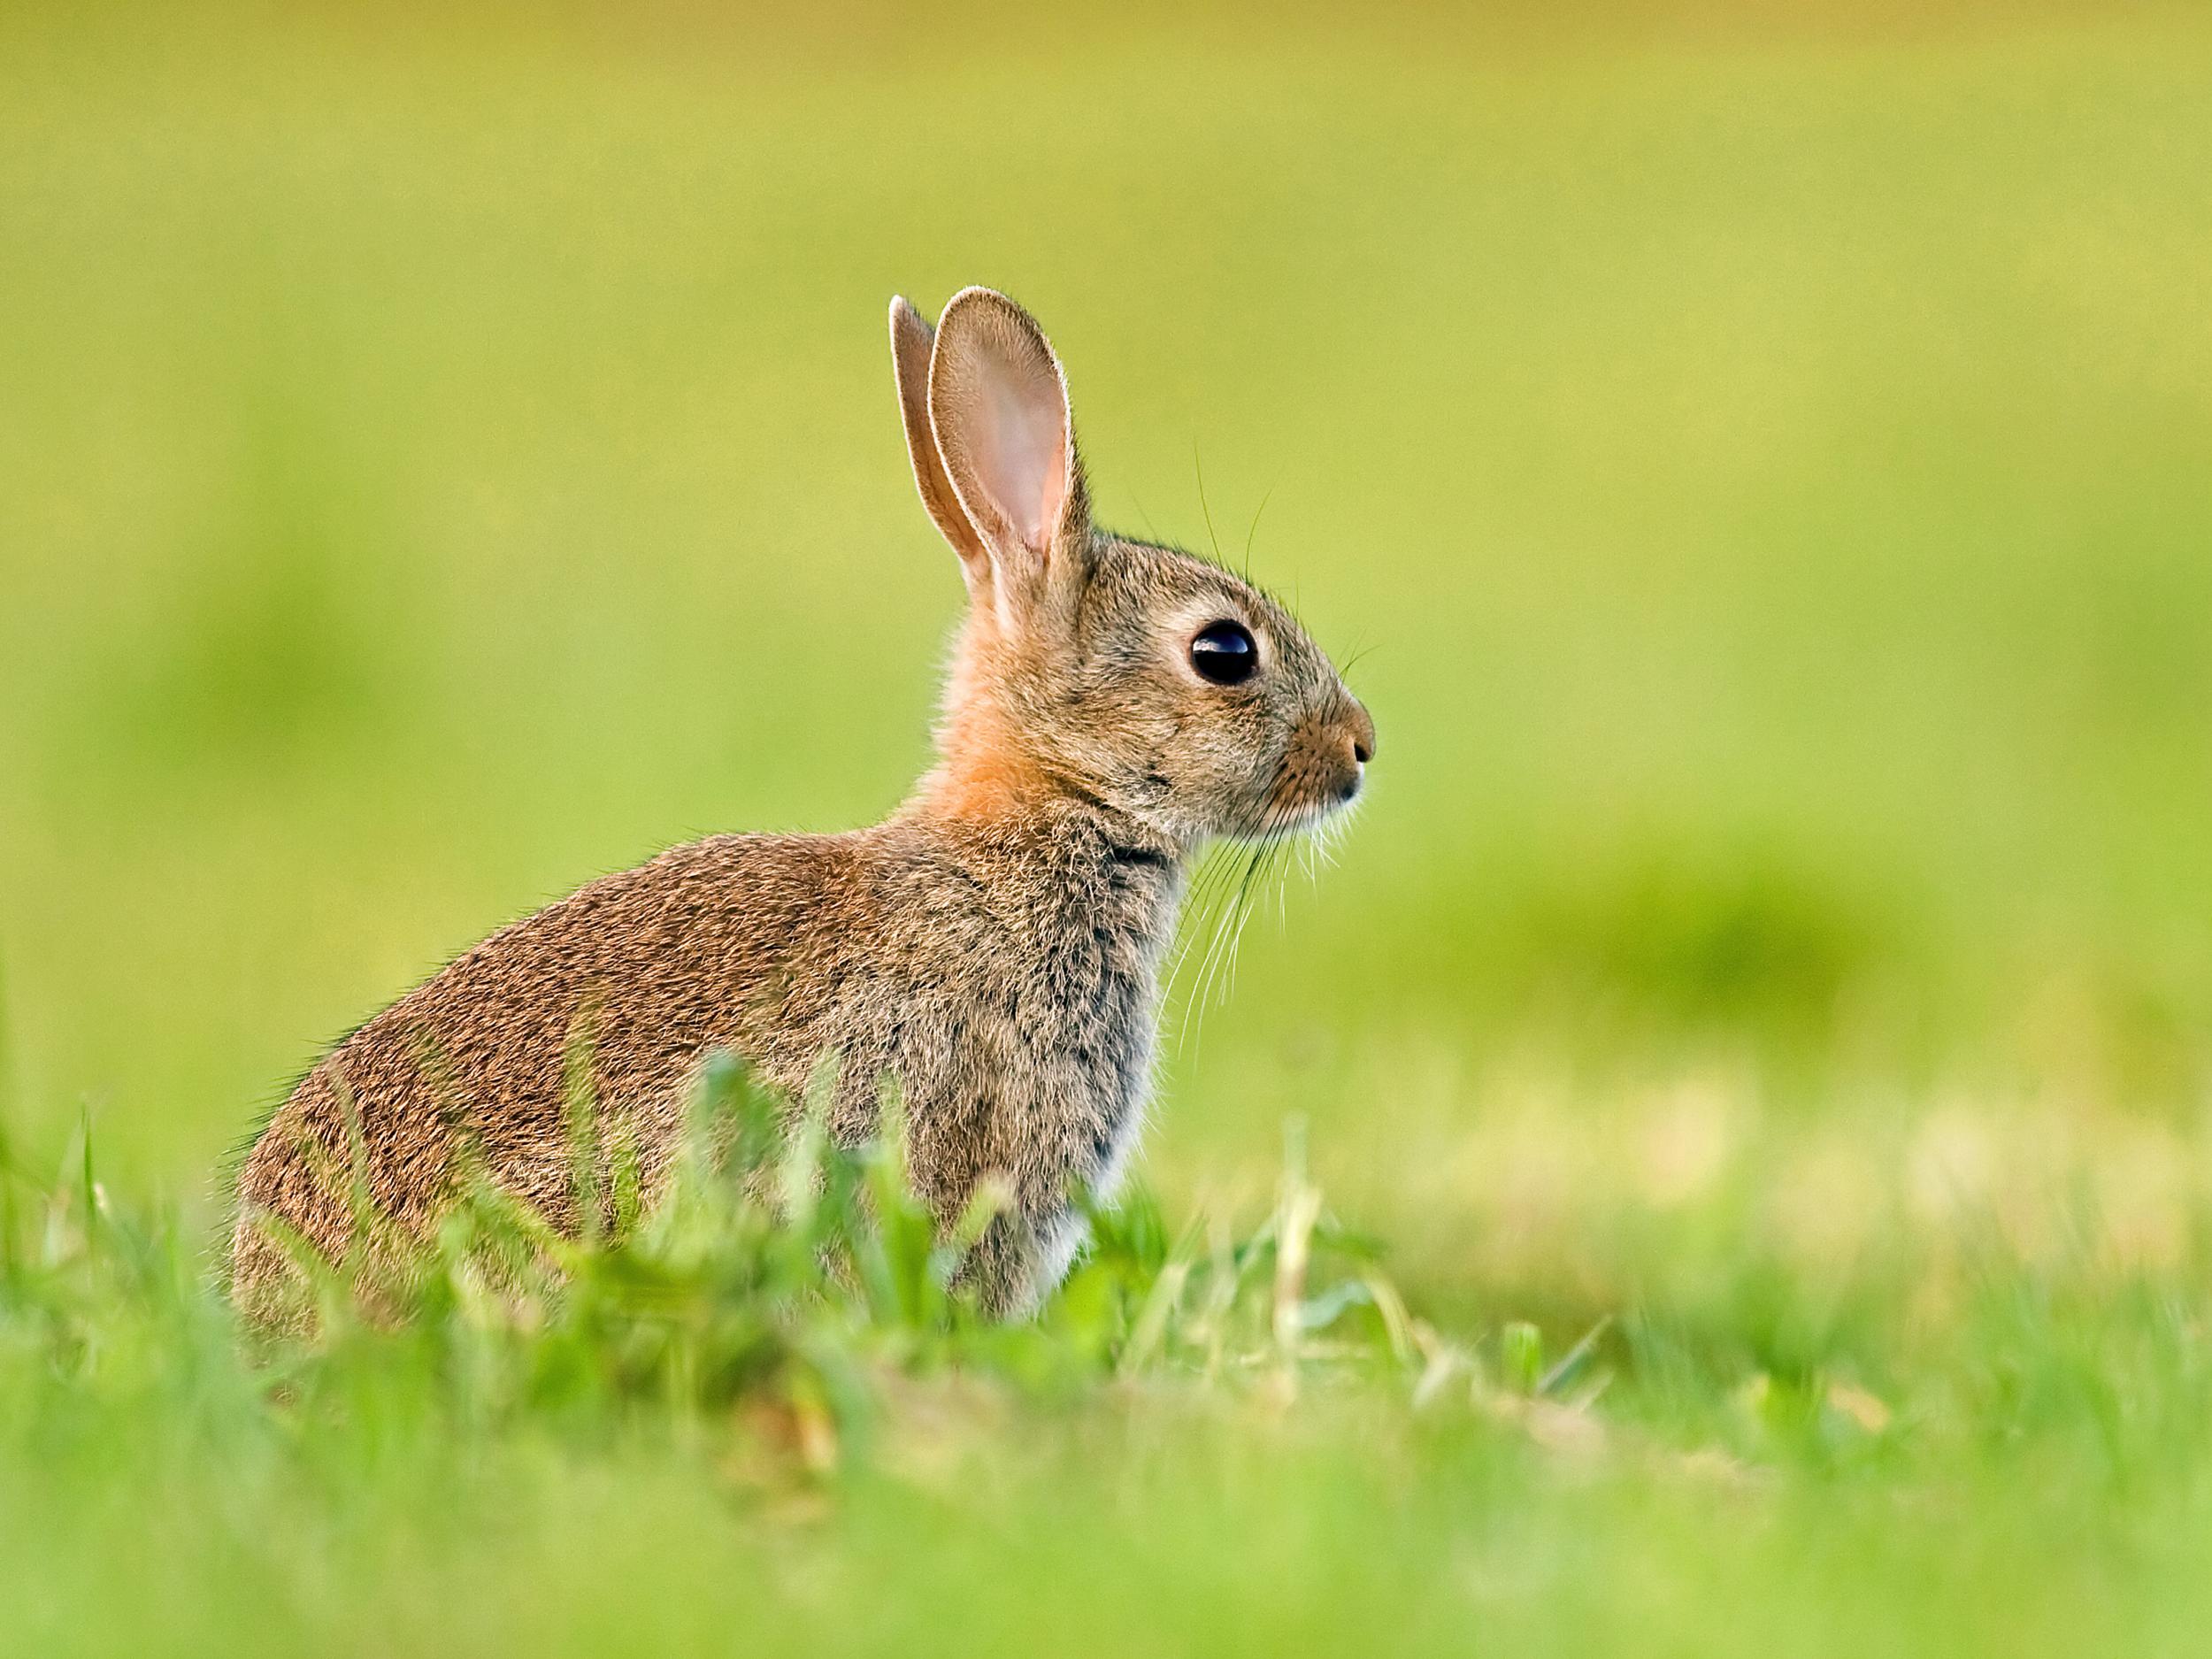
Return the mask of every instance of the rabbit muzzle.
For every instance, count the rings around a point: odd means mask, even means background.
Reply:
[[[1376,751],[1374,721],[1362,704],[1347,697],[1343,705],[1302,721],[1294,733],[1267,803],[1266,817],[1271,826],[1289,833],[1309,829],[1354,803],[1363,787],[1365,769]]]

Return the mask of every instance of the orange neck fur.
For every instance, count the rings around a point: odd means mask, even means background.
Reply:
[[[990,688],[995,678],[993,660],[1002,649],[989,609],[978,606],[964,626],[949,672],[943,713],[936,734],[940,763],[921,782],[913,804],[925,815],[942,818],[987,820],[1008,818],[1068,792],[1031,753]]]

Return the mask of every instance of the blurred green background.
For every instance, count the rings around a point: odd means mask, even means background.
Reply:
[[[1340,864],[1255,924],[1232,995],[1178,1016],[1150,1167],[1170,1194],[1266,1179],[1286,1117],[1309,1119],[1315,1169],[1446,1284],[1545,1179],[1572,1194],[1624,1111],[1667,1142],[1774,1121],[1845,1143],[1954,1097],[2173,1125],[2202,1105],[2212,1040],[2212,31],[2199,7],[1759,7],[1755,4],[1094,12],[518,9],[10,6],[0,22],[0,980],[9,1087],[42,1144],[89,1104],[110,1179],[199,1201],[224,1150],[328,1039],[500,922],[673,841],[726,827],[839,828],[886,812],[924,762],[933,683],[961,589],[907,479],[887,370],[884,303],[987,281],[1033,307],[1065,357],[1104,521],[1230,556],[1293,599],[1379,716],[1382,758]]]

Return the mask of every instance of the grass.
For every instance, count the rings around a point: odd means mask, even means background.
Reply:
[[[1133,10],[1079,19],[955,6],[926,29],[872,4],[733,21],[680,8],[288,14],[210,1],[0,14],[0,1631],[17,1651],[797,1650],[2192,1652],[2202,1624],[2212,1224],[2212,33],[2186,5],[1676,6]],[[1378,715],[1381,758],[1338,866],[1267,898],[1225,998],[1202,989],[1202,923],[1176,995],[1141,1202],[1104,1219],[1098,1254],[1033,1327],[982,1329],[941,1287],[881,1156],[838,1168],[876,1199],[780,1217],[710,1182],[691,1212],[574,1248],[560,1282],[467,1266],[528,1221],[480,1212],[414,1284],[406,1330],[364,1325],[338,1282],[319,1343],[243,1343],[210,1285],[224,1152],[326,1041],[505,918],[696,832],[844,826],[881,814],[914,774],[957,580],[905,477],[879,322],[894,290],[930,306],[972,280],[1017,293],[1055,333],[1105,521],[1223,552],[1293,598]],[[1315,1249],[1284,1304],[1280,1244],[1310,1215]]]
[[[981,1321],[956,1288],[957,1252],[905,1193],[896,1144],[840,1153],[804,1129],[787,1135],[732,1067],[712,1078],[671,1194],[640,1217],[612,1150],[579,1163],[616,1225],[566,1241],[488,1189],[464,1202],[399,1283],[349,1261],[319,1275],[320,1332],[311,1341],[240,1332],[208,1278],[191,1230],[116,1201],[81,1139],[44,1187],[10,1168],[0,1249],[0,1464],[11,1494],[0,1535],[12,1639],[25,1651],[453,1652],[487,1644],[564,1652],[670,1645],[977,1652],[1050,1639],[1106,1649],[1463,1651],[1470,1640],[1539,1651],[2185,1650],[2201,1612],[2212,1359],[2204,1325],[2205,1195],[2171,1193],[2185,1237],[2130,1254],[2085,1189],[2055,1202],[2049,1235],[1965,1192],[1820,1271],[1786,1246],[1729,1224],[1710,1194],[1639,1241],[1674,1268],[1704,1253],[1724,1281],[1697,1296],[1659,1283],[1568,1343],[1520,1320],[1441,1327],[1407,1298],[1291,1156],[1272,1206],[1243,1229],[1218,1212],[1171,1230],[1146,1194],[1098,1217],[1095,1248],[1039,1320],[1010,1327]],[[1786,1184],[1770,1152],[1741,1174],[1760,1187]]]

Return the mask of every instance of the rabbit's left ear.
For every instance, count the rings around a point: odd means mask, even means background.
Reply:
[[[949,301],[938,326],[930,364],[927,411],[947,479],[989,559],[1002,610],[1059,567],[1079,559],[1089,534],[1088,511],[1064,377],[1046,337],[1028,313],[1001,293],[971,287]]]
[[[889,321],[895,383],[910,461],[923,504],[942,535],[960,557],[964,578],[972,595],[981,599],[990,593],[990,562],[987,551],[964,511],[948,476],[931,422],[928,400],[933,333],[929,325],[903,296],[895,296],[890,304]]]

